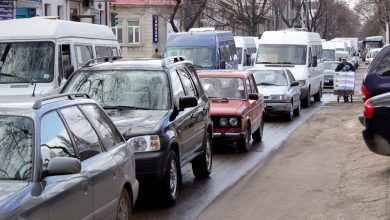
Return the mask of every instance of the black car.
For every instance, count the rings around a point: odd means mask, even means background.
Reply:
[[[364,117],[359,118],[361,122],[365,127],[363,131],[363,137],[365,142],[369,149],[375,153],[382,155],[390,156],[390,132],[389,134],[390,126],[390,93],[385,93],[368,99],[365,103]]]
[[[75,92],[82,92],[87,93],[103,107],[121,132],[135,150],[136,166],[136,175],[141,185],[147,183],[158,183],[161,190],[168,203],[172,205],[176,202],[181,178],[181,168],[188,163],[192,163],[192,169],[196,178],[205,178],[210,175],[212,163],[212,122],[209,115],[209,104],[200,84],[197,74],[192,64],[181,57],[163,59],[115,60],[99,63],[91,63],[73,73],[63,88],[62,93]]]

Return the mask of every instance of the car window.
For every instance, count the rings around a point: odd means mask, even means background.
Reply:
[[[252,89],[250,85],[249,78],[246,78],[246,83],[247,93],[252,93]]]
[[[178,106],[180,97],[185,96],[183,87],[180,79],[177,72],[175,71],[170,72],[172,84],[173,93],[176,105]]]
[[[390,76],[390,52],[388,52],[384,57],[380,63],[377,70],[377,73],[380,75],[386,76]]]
[[[250,74],[249,78],[251,90],[251,93],[258,93],[257,88],[255,81],[252,74],[251,76]]]
[[[123,139],[118,131],[113,124],[107,117],[105,114],[98,106],[94,105],[82,105],[84,106],[80,106],[85,113],[90,117],[92,123],[98,132],[100,134],[105,147],[108,150],[124,142]]]
[[[43,164],[44,168],[46,168],[50,160],[55,157],[76,157],[75,149],[73,148],[73,144],[71,140],[68,132],[62,120],[57,111],[53,111],[46,114],[42,117],[41,122],[40,145],[41,157]]]
[[[73,106],[74,107],[69,107],[61,109],[60,111],[69,127],[75,143],[77,149],[78,149],[81,161],[85,160],[94,156],[98,154],[102,151],[97,134],[89,122],[83,114],[77,107]]]
[[[197,96],[196,91],[193,84],[190,76],[188,72],[183,68],[178,68],[177,71],[181,80],[182,84],[184,88],[184,90],[187,96]]]
[[[92,46],[82,45],[75,45],[75,51],[77,66],[80,67],[85,63],[93,58]]]
[[[87,93],[104,108],[114,108],[117,106],[124,106],[130,108],[149,110],[166,110],[170,108],[171,101],[169,83],[166,72],[155,70],[130,70],[132,69],[115,70],[107,69],[109,70],[89,71],[78,71],[67,83],[63,93],[76,92],[80,92]]]
[[[244,84],[243,79],[236,77],[201,77],[200,80],[204,91],[206,95],[207,96],[213,98],[217,98],[238,99],[245,99],[246,97],[244,91]]]
[[[197,73],[195,69],[192,65],[188,65],[187,68],[189,72],[191,77],[192,77],[192,80],[195,86],[199,96],[204,94],[203,93],[202,86],[200,84],[199,79]]]
[[[290,82],[291,83],[295,81],[296,81],[294,77],[290,71],[288,70],[285,71],[287,72]]]
[[[111,57],[115,54],[112,53],[114,53],[112,47],[108,46],[97,46],[95,47],[96,53],[96,58],[107,57]]]

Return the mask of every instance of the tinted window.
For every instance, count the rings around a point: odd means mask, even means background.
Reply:
[[[388,52],[380,63],[378,67],[378,70],[377,71],[379,75],[390,76],[390,52]]]
[[[43,162],[44,167],[48,167],[47,166],[51,158],[56,157],[77,157],[67,130],[62,120],[58,114],[56,110],[43,116],[41,123],[41,158]]]
[[[183,86],[182,88],[182,84],[177,72],[176,71],[172,71],[171,73],[171,77],[172,83],[173,93],[176,105],[178,106],[179,101],[180,97],[185,96]]]
[[[112,48],[108,46],[96,46],[95,51],[96,49],[96,58],[105,57],[112,57],[113,55],[113,48]]]
[[[196,96],[196,91],[194,87],[190,76],[188,72],[183,68],[179,68],[178,71],[179,75],[183,85],[185,92],[187,96]]]
[[[7,116],[0,116],[0,180],[24,180],[31,177],[32,165],[33,134],[33,121],[27,117]]]
[[[102,151],[100,146],[98,137],[91,125],[87,120],[80,110],[76,107],[69,107],[60,110],[64,117],[64,118],[68,125],[74,138],[75,144],[78,149],[80,157],[80,160],[85,160],[98,154]]]
[[[187,66],[188,69],[191,77],[192,77],[192,80],[195,85],[197,92],[198,90],[198,95],[202,95],[203,93],[202,88],[199,81],[198,76],[195,69],[192,65]]]
[[[191,61],[196,68],[209,68],[213,66],[215,53],[215,48],[209,47],[170,47],[166,49],[164,57],[177,56],[183,56],[187,59],[185,60]]]
[[[121,143],[123,143],[123,140],[121,136],[113,124],[99,107],[95,105],[84,105],[86,106],[81,106],[81,107],[91,119],[91,121],[98,132],[101,136],[102,140],[107,150]]]
[[[87,93],[104,108],[108,108],[118,106],[124,106],[138,109],[153,110],[167,110],[170,106],[170,97],[168,80],[166,72],[158,71],[132,70],[102,70],[100,71],[86,71],[80,72],[70,79],[64,91],[65,92],[82,92]]]

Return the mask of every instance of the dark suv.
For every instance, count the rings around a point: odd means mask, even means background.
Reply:
[[[87,93],[103,107],[121,132],[135,150],[136,154],[136,175],[141,184],[150,183],[158,183],[161,190],[168,204],[173,205],[177,199],[179,186],[181,182],[181,167],[191,162],[194,175],[198,178],[205,178],[210,175],[212,163],[212,122],[209,115],[209,104],[200,84],[197,74],[192,64],[181,57],[173,57],[162,60],[151,59],[129,60],[116,60],[110,59],[100,63],[90,63],[73,73],[63,88],[62,93],[75,92],[82,92]]]

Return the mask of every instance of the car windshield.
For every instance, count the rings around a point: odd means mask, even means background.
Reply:
[[[0,180],[25,180],[32,177],[32,159],[33,137],[33,121],[27,117],[13,116],[0,116]]]
[[[161,71],[131,70],[102,70],[98,71],[82,71],[77,73],[67,84],[64,93],[71,92],[80,92],[87,93],[100,104],[104,108],[120,108],[152,110],[167,110],[170,106],[170,91],[166,73]]]
[[[17,78],[23,78],[35,82],[50,82],[53,80],[54,66],[54,44],[50,42],[14,42],[12,43],[0,43],[0,72],[16,76],[16,77],[2,75],[0,78],[0,83],[19,83],[24,81]]]
[[[306,63],[306,52],[307,50],[305,45],[276,45],[260,44],[259,46],[257,58],[256,63],[261,64],[261,63],[268,64],[284,64],[305,65]]]
[[[257,86],[286,86],[289,84],[288,83],[285,72],[282,70],[257,70],[252,72],[255,78],[255,79]]]
[[[335,50],[330,50],[324,49],[323,52],[323,57],[324,61],[334,61],[335,59]]]
[[[327,70],[335,70],[337,67],[339,63],[335,62],[324,62],[324,69]]]
[[[235,77],[201,77],[200,80],[203,88],[207,96],[211,98],[216,98],[237,99],[245,99],[245,94],[244,90],[243,81],[241,78]]]
[[[242,64],[242,48],[241,47],[237,47],[236,50],[238,60],[238,64]]]
[[[212,48],[208,47],[171,47],[166,49],[165,55],[166,57],[175,56],[184,56],[187,60],[191,61],[196,68],[211,68],[213,65],[213,52]]]

